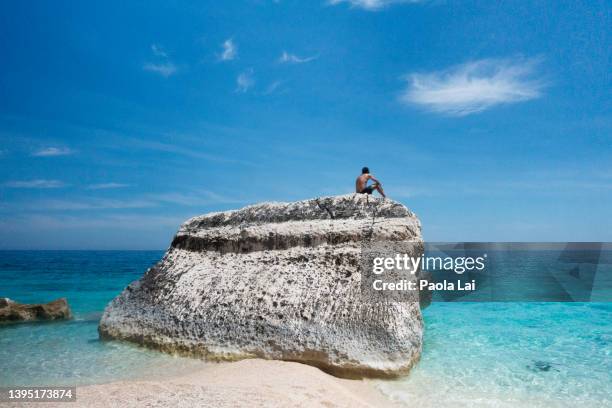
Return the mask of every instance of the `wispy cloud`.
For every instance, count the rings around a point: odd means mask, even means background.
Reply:
[[[226,196],[210,191],[203,191],[197,193],[171,192],[155,194],[149,197],[150,200],[184,206],[202,206],[214,204],[222,204],[242,203],[246,201]]]
[[[37,150],[30,155],[37,157],[47,157],[58,156],[69,155],[75,153],[71,149],[67,148],[57,147],[48,147]]]
[[[334,5],[345,3],[349,4],[353,7],[364,9],[370,11],[376,11],[391,5],[405,3],[417,3],[423,0],[329,0],[328,3]]]
[[[406,77],[409,83],[408,87],[402,93],[400,100],[407,104],[416,104],[434,112],[455,116],[463,116],[480,112],[500,104],[515,103],[534,99],[540,97],[545,83],[542,79],[536,77],[536,71],[539,61],[535,59],[483,59],[459,65],[446,70],[427,73],[414,73]]]
[[[106,214],[101,216],[95,215],[84,217],[80,215],[64,215],[27,214],[19,216],[12,215],[10,218],[0,218],[0,228],[12,230],[20,230],[25,227],[36,230],[46,230],[50,229],[63,231],[67,229],[82,228],[91,228],[129,230],[134,232],[134,225],[146,229],[157,228],[163,226],[175,228],[194,214],[188,214],[173,216],[138,214]]]
[[[233,41],[231,38],[226,40],[222,43],[222,52],[220,56],[220,60],[227,61],[235,59],[237,56],[237,52],[238,52],[236,44]]]
[[[306,63],[314,60],[318,58],[318,56],[302,57],[292,54],[288,53],[284,50],[278,60],[278,62],[283,63],[290,63],[297,64]]]
[[[49,199],[19,203],[12,203],[3,207],[7,210],[21,212],[59,211],[76,212],[92,210],[124,210],[152,208],[199,207],[222,204],[234,204],[245,203],[245,200],[234,198],[210,191],[199,191],[197,192],[163,192],[119,199],[115,198],[84,196],[74,196],[62,199]]]
[[[94,199],[80,199],[76,198],[69,200],[45,200],[34,204],[28,209],[37,210],[73,211],[90,210],[99,210],[108,209],[112,210],[119,209],[131,209],[150,208],[158,206],[158,203],[145,199],[128,199],[124,200],[108,199],[102,199],[98,198]]]
[[[136,149],[144,149],[181,155],[214,162],[223,163],[240,164],[252,166],[255,163],[239,159],[232,155],[213,154],[209,152],[197,150],[191,146],[185,147],[179,145],[155,141],[126,137],[122,137],[120,142],[131,148]]]
[[[91,190],[98,190],[113,189],[124,188],[129,186],[128,184],[109,182],[109,183],[90,184],[87,188]]]
[[[246,93],[250,88],[254,86],[255,82],[253,78],[253,69],[248,70],[243,72],[238,75],[236,81],[236,92],[242,93]]]
[[[268,86],[264,92],[264,95],[270,95],[278,91],[283,83],[285,81],[277,80],[268,85]]]
[[[163,63],[147,63],[143,65],[143,69],[160,75],[167,78],[177,72],[177,67],[171,62],[165,62]]]
[[[160,57],[167,58],[168,56],[167,52],[161,46],[157,44],[152,44],[151,47],[151,49],[154,55]]]
[[[157,59],[162,61],[156,62],[148,62],[143,65],[143,70],[155,73],[162,76],[166,78],[176,73],[177,71],[177,66],[170,60],[169,60],[167,52],[158,44],[151,44],[151,50],[153,54]]]
[[[4,183],[4,186],[11,188],[34,188],[43,189],[58,188],[66,186],[62,181],[57,180],[53,180],[37,179],[38,180],[16,181],[9,181]]]

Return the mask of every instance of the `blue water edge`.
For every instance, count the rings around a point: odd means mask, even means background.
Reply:
[[[373,382],[381,391],[398,402],[421,407],[451,406],[456,407],[612,407],[612,303],[473,303],[434,303],[424,311],[426,327],[424,348],[421,360],[408,376],[401,379]],[[179,374],[202,366],[199,360],[172,356],[121,342],[103,342],[98,339],[97,325],[105,305],[128,284],[137,279],[163,255],[163,251],[0,251],[0,297],[8,297],[23,303],[40,303],[63,297],[67,297],[75,317],[72,321],[44,323],[0,325],[0,386],[29,385],[81,385],[137,378],[151,378]]]
[[[163,256],[164,251],[0,251],[0,297],[7,297],[23,303],[38,303],[51,301],[59,297],[66,297],[74,315],[74,320],[61,322],[9,324],[0,325],[0,386],[27,385],[78,385],[102,383],[125,379],[162,377],[183,372],[202,364],[198,360],[176,357],[157,352],[123,342],[99,340],[97,328],[104,306],[131,282],[140,278],[145,271]]]

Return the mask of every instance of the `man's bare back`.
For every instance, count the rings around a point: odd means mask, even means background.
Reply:
[[[367,184],[368,180],[372,179],[371,178],[371,175],[367,174],[363,174],[359,176],[358,176],[356,180],[356,192],[360,192],[363,191]]]
[[[356,192],[364,194],[372,194],[374,190],[378,191],[383,197],[386,197],[382,188],[382,184],[374,176],[369,173],[369,169],[367,167],[363,167],[361,175],[357,177],[356,182]],[[369,179],[374,182],[369,187],[367,184]]]

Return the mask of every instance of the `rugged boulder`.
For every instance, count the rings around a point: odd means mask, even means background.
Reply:
[[[219,360],[233,360],[252,357],[296,361],[314,365],[334,374],[349,377],[376,376],[396,376],[407,372],[421,355],[423,325],[417,294],[411,301],[399,302],[374,299],[369,292],[361,288],[362,254],[364,246],[372,242],[422,242],[420,222],[416,216],[400,203],[359,194],[353,194],[289,203],[264,203],[233,211],[213,213],[190,219],[182,225],[162,260],[137,281],[131,284],[106,307],[99,326],[101,338],[127,340],[166,351],[184,353]]]
[[[45,304],[22,304],[14,301],[8,298],[0,298],[0,322],[14,322],[25,321],[52,320],[67,319],[71,318],[71,311],[65,298],[60,298]]]

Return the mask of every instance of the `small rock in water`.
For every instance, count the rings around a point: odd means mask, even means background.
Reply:
[[[22,304],[14,301],[8,298],[0,298],[0,322],[14,322],[52,320],[67,319],[71,318],[71,312],[66,299],[61,298],[45,304]]]
[[[532,371],[537,372],[541,371],[546,372],[550,371],[553,367],[553,364],[549,362],[543,361],[534,361],[534,364],[526,367]],[[557,371],[559,370],[553,369]]]
[[[548,371],[552,368],[551,364],[543,361],[536,361],[535,363],[535,367],[542,371]]]

